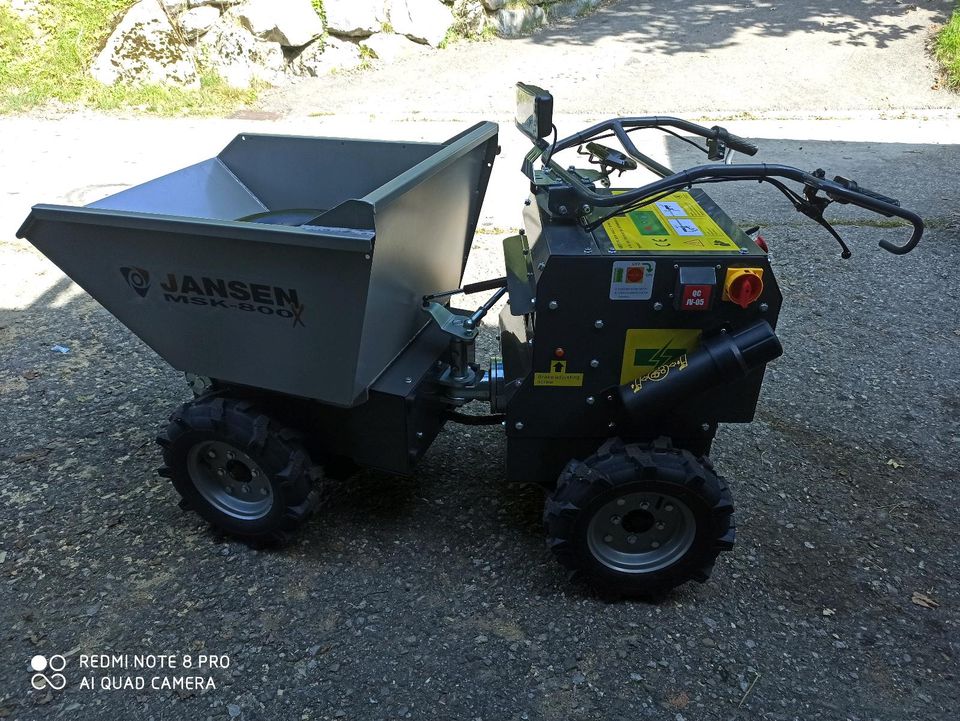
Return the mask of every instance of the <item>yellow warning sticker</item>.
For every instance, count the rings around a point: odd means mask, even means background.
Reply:
[[[716,223],[688,192],[679,191],[660,200],[604,222],[603,227],[616,251],[654,251],[658,250],[688,252],[737,252],[740,248]]]
[[[538,372],[534,374],[534,385],[539,386],[562,387],[579,387],[583,385],[583,373],[567,373],[567,361],[554,360],[550,364],[550,372]]]
[[[626,334],[620,383],[625,384],[643,377],[662,367],[667,366],[683,358],[699,345],[700,329],[629,329]]]

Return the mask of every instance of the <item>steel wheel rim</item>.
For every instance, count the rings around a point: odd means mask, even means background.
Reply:
[[[588,547],[595,559],[608,568],[621,573],[642,574],[660,571],[679,561],[692,545],[696,534],[696,525],[693,513],[685,503],[672,495],[650,491],[621,493],[600,507],[591,517],[587,530]]]
[[[220,512],[239,520],[256,520],[266,515],[273,506],[273,489],[266,474],[252,458],[230,444],[219,441],[206,441],[194,445],[190,450],[187,461],[188,473],[196,489],[204,499]]]

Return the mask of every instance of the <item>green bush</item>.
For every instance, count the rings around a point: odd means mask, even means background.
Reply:
[[[937,58],[943,66],[948,85],[956,89],[960,89],[960,6],[954,12],[951,18],[938,35],[936,42],[935,53]]]

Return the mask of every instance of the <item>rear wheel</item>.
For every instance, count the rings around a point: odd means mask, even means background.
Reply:
[[[626,444],[616,439],[604,443],[597,453],[583,461],[571,461],[563,471],[555,491],[548,497],[544,517],[549,545],[564,566],[584,577],[587,582],[606,594],[630,596],[657,595],[690,580],[707,581],[719,553],[734,546],[733,504],[726,482],[713,471],[709,462],[663,442],[651,445]]]
[[[187,506],[225,533],[259,543],[285,542],[319,505],[321,473],[299,441],[299,434],[260,412],[249,402],[218,397],[203,397],[182,406],[172,414],[166,433],[157,440],[162,447],[165,466],[158,471],[169,478]]]

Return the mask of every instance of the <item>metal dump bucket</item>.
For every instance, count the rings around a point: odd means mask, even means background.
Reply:
[[[486,121],[441,144],[240,134],[218,156],[108,197],[84,207],[37,205],[18,231],[176,369],[348,407],[364,401],[369,386],[422,328],[429,318],[419,309],[422,295],[460,284],[497,148],[497,125]]]

